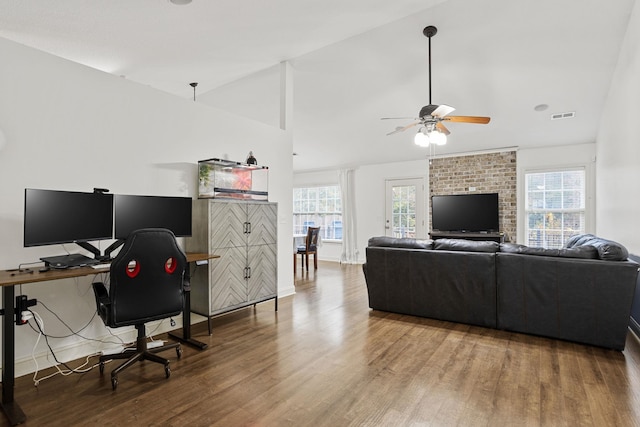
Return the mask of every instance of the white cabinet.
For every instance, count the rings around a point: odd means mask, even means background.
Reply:
[[[199,199],[193,201],[193,229],[192,236],[186,240],[186,249],[190,252],[204,252],[221,256],[210,261],[207,268],[197,267],[191,279],[191,311],[209,317],[274,298],[277,310],[277,203],[210,199]]]

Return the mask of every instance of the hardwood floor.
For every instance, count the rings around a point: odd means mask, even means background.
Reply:
[[[146,361],[121,373],[117,391],[112,392],[108,374],[114,365],[108,364],[102,378],[96,369],[85,374],[50,378],[34,388],[30,375],[17,379],[15,398],[27,415],[27,426],[46,425],[285,426],[640,426],[640,345],[630,332],[624,353],[513,333],[369,310],[361,266],[320,262],[318,270],[303,277],[299,270],[295,295],[280,300],[277,314],[271,301],[214,319],[213,336],[206,336],[206,323],[195,326],[196,338],[210,345],[204,352],[185,346],[180,361],[172,350],[163,354],[171,358],[172,376],[165,380],[163,367]],[[0,426],[9,425],[3,417]]]

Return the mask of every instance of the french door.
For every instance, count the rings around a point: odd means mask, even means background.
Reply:
[[[385,235],[392,237],[400,237],[425,238],[425,214],[424,191],[424,181],[421,177],[412,179],[402,179],[386,180],[386,192],[385,203],[386,207],[385,220]]]

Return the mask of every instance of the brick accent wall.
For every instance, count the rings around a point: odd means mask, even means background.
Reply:
[[[515,242],[517,226],[516,189],[516,151],[492,153],[453,157],[433,158],[430,163],[429,179],[430,196],[452,194],[487,193],[499,193],[499,221],[500,231],[505,233],[505,241]],[[431,230],[431,219],[429,215],[429,230]],[[475,187],[475,191],[469,191],[469,187]],[[429,196],[429,212],[431,212],[430,198]]]

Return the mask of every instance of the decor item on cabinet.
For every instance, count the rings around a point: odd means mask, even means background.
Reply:
[[[257,165],[257,160],[254,156],[252,151],[250,151],[248,156],[246,162],[248,165]]]
[[[208,267],[197,269],[191,279],[191,311],[207,317],[209,333],[211,334],[211,317],[272,299],[274,298],[277,311],[277,203],[248,200],[199,199],[193,201],[193,230],[192,237],[186,239],[186,251],[211,253],[221,256],[215,263],[209,263]]]
[[[221,159],[213,158],[206,160],[202,160],[198,162],[199,174],[199,198],[228,198],[261,201],[268,201],[268,167],[264,166],[252,165]]]
[[[304,271],[306,260],[306,265],[307,273],[309,270],[309,255],[313,255],[314,265],[314,269],[317,270],[317,250],[320,227],[308,227],[307,234],[304,245],[301,245],[296,248],[296,252],[294,254],[294,274],[296,274],[297,266],[297,255],[301,255],[302,263],[302,270]]]

